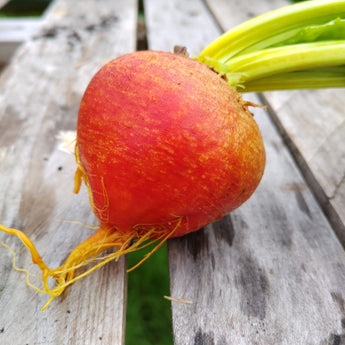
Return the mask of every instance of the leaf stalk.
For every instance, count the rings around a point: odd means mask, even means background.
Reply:
[[[313,0],[281,8],[251,19],[228,31],[207,46],[197,57],[199,61],[208,65],[221,74],[226,76],[229,84],[243,92],[311,88],[345,87],[345,0]]]

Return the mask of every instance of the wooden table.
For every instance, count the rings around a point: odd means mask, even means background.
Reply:
[[[190,300],[192,304],[172,302],[174,345],[281,344],[326,345],[345,344],[345,144],[345,106],[344,89],[339,90],[270,92],[262,94],[245,94],[243,98],[268,105],[269,112],[254,108],[255,117],[262,131],[267,152],[267,165],[264,177],[258,189],[249,201],[223,219],[193,234],[168,241],[172,297]],[[79,102],[87,84],[95,72],[107,61],[137,49],[137,2],[133,0],[85,0],[77,5],[75,1],[56,0],[49,9],[33,38],[23,44],[0,77],[0,223],[26,231],[51,267],[58,266],[71,249],[93,232],[62,220],[77,220],[86,224],[95,224],[85,189],[77,196],[73,194],[74,156],[63,151],[59,145],[59,135],[75,129]],[[46,296],[34,292],[26,286],[23,276],[12,269],[11,253],[0,247],[0,343],[6,345],[73,344],[124,344],[127,279],[125,258],[108,264],[72,286],[43,312],[39,310],[46,302]],[[146,0],[145,5],[145,20],[148,48],[169,51],[177,44],[186,46],[194,55],[225,30],[255,15],[286,5],[288,1],[172,0],[168,1]],[[17,266],[24,267],[30,262],[27,251],[16,238],[0,233],[0,238],[17,252]]]

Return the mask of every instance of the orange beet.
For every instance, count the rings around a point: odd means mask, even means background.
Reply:
[[[106,64],[91,81],[82,99],[78,117],[76,151],[77,169],[75,177],[75,192],[79,191],[83,179],[88,188],[91,206],[100,223],[98,231],[74,249],[63,265],[51,270],[44,262],[32,243],[23,232],[0,225],[0,229],[19,237],[30,250],[33,261],[42,271],[43,288],[38,288],[28,282],[36,291],[49,293],[51,297],[45,307],[69,285],[107,262],[144,246],[151,240],[160,240],[155,250],[168,238],[184,235],[218,219],[238,207],[250,197],[258,185],[263,174],[265,163],[265,153],[260,131],[248,108],[248,103],[222,78],[208,67],[192,59],[168,53],[145,51],[122,56]],[[76,276],[74,271],[92,260],[105,250],[114,247],[115,251],[98,260],[91,269]],[[53,277],[57,283],[54,288],[49,288],[48,277]]]
[[[265,163],[265,152],[259,129],[241,96],[221,78],[206,66],[194,60],[168,53],[145,51],[126,55],[109,62],[95,76],[90,83],[81,102],[77,130],[77,147],[79,167],[89,184],[93,209],[101,223],[101,227],[113,227],[114,231],[142,233],[157,227],[156,236],[172,231],[179,219],[180,224],[171,236],[182,236],[222,217],[245,202],[255,190],[263,174]]]

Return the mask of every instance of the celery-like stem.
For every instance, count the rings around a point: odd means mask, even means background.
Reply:
[[[345,0],[313,0],[285,7],[265,14],[247,21],[222,35],[204,49],[196,59],[212,67],[218,72],[227,76],[229,84],[243,92],[287,89],[345,87]]]

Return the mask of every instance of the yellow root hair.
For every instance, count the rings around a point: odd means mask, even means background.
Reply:
[[[148,258],[169,238],[170,238],[182,222],[182,218],[178,218],[177,220],[169,224],[171,231],[168,233],[165,227],[145,226],[145,231],[139,226],[131,232],[127,233],[122,233],[113,228],[104,228],[100,227],[97,232],[76,247],[70,254],[64,263],[56,269],[50,269],[44,262],[33,244],[27,236],[20,230],[5,227],[0,224],[0,230],[12,235],[17,236],[29,250],[31,254],[33,263],[37,265],[42,272],[40,279],[42,284],[42,288],[37,287],[29,280],[32,275],[28,270],[18,268],[15,263],[15,252],[5,244],[1,243],[13,254],[13,268],[18,271],[26,273],[26,283],[32,288],[41,293],[47,293],[51,296],[48,302],[40,309],[43,310],[50,304],[52,300],[63,292],[65,288],[100,267],[113,260],[118,260],[120,256],[143,248],[155,242],[159,241],[155,248],[148,253],[142,260],[128,271],[132,271]],[[93,266],[85,271],[75,275],[76,270],[93,262]],[[106,250],[114,247],[118,248],[113,252],[101,257],[98,255]],[[50,289],[48,282],[49,277],[55,278],[56,286]]]
[[[166,224],[142,225],[138,225],[128,232],[122,232],[115,227],[104,227],[100,226],[95,233],[83,242],[78,245],[70,254],[62,265],[55,269],[51,269],[47,266],[31,241],[22,231],[0,225],[0,230],[12,235],[17,236],[29,250],[31,254],[33,263],[37,265],[42,272],[40,279],[43,288],[36,287],[30,280],[33,275],[28,270],[17,268],[15,261],[15,253],[6,244],[2,243],[13,254],[13,268],[18,271],[26,273],[26,283],[32,288],[41,293],[47,293],[51,296],[48,302],[40,309],[43,310],[50,304],[52,300],[63,292],[65,288],[100,267],[113,260],[118,260],[120,256],[143,248],[155,242],[160,241],[142,260],[128,271],[132,271],[148,258],[169,238],[173,236],[174,232],[178,229],[182,222],[182,217],[176,217],[176,219]],[[103,187],[104,205],[102,208],[96,208],[93,199],[88,176],[80,163],[77,145],[76,144],[75,151],[77,166],[75,177],[74,193],[78,193],[83,181],[88,189],[91,207],[103,224],[107,224],[107,211],[109,206],[109,202],[103,182],[103,178],[101,181]],[[91,263],[94,264],[85,271],[75,275],[76,270]],[[115,251],[104,256],[98,257],[101,253],[110,248],[117,248]],[[50,289],[48,282],[49,277],[55,278],[56,286]]]

